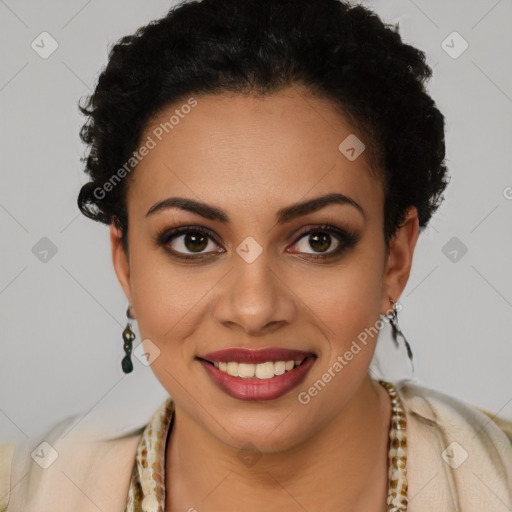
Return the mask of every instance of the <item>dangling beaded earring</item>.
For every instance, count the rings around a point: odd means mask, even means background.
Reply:
[[[392,328],[392,332],[393,340],[398,348],[398,343],[397,336],[399,335],[403,338],[407,351],[408,356],[411,362],[413,372],[414,374],[414,368],[413,355],[411,347],[398,325],[397,315],[398,311],[397,304],[393,299],[389,298],[389,299],[393,306],[393,311],[388,317],[390,320]]]
[[[133,364],[131,360],[132,345],[133,341],[136,337],[134,333],[131,328],[131,323],[128,321],[127,325],[122,334],[124,342],[124,346],[125,356],[122,361],[122,366],[123,372],[127,374],[133,372]],[[135,319],[131,311],[131,305],[129,305],[126,312],[127,319]]]

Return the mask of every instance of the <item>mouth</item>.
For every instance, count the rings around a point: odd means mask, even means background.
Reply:
[[[270,400],[278,398],[289,392],[303,381],[317,357],[315,353],[279,348],[268,348],[259,350],[239,349],[230,349],[209,353],[197,358],[209,376],[220,389],[230,396],[242,400],[255,401]]]

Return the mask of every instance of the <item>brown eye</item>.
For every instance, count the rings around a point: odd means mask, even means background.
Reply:
[[[187,233],[173,237],[168,243],[174,251],[181,253],[196,254],[201,253],[209,247],[212,249],[217,245],[213,242],[211,243],[210,237],[198,232],[191,231]]]
[[[308,249],[313,250],[313,254],[317,252],[323,253],[329,250],[333,244],[333,235],[329,233],[320,231],[316,231],[307,234],[302,237],[296,245],[298,246],[299,252],[303,252],[308,253]],[[334,242],[335,249],[341,244],[338,240]]]
[[[197,227],[182,227],[177,229],[168,231],[156,238],[159,245],[163,246],[170,252],[178,257],[189,258],[195,256],[200,257],[223,251],[218,249],[218,245],[214,240],[212,235],[205,229]]]
[[[359,239],[359,235],[355,232],[351,232],[329,225],[321,225],[302,234],[292,247],[293,251],[307,255],[306,258],[317,259],[325,259],[337,256],[344,252],[345,250],[355,246]]]
[[[208,245],[208,241],[207,237],[199,233],[191,233],[183,235],[183,239],[181,243],[186,249],[192,252],[200,252],[204,250]],[[180,237],[178,237],[173,241],[179,240]]]
[[[310,235],[309,245],[315,250],[319,252],[323,252],[327,251],[330,247],[332,238],[330,234],[325,233]]]

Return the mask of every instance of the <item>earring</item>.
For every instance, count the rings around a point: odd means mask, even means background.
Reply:
[[[135,335],[131,328],[131,323],[128,321],[127,325],[122,334],[124,342],[124,346],[125,356],[122,361],[122,366],[123,372],[127,374],[133,372],[133,365],[131,360],[132,344],[136,336]],[[135,319],[131,311],[131,305],[129,305],[126,312],[127,319]]]
[[[413,373],[414,369],[413,355],[411,347],[398,325],[397,312],[398,314],[397,302],[390,298],[389,299],[393,306],[393,311],[388,317],[391,323],[392,327],[392,332],[393,340],[398,348],[398,343],[397,336],[399,335],[403,338],[407,351],[408,356],[411,362]]]

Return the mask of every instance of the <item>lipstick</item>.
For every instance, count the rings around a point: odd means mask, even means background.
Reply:
[[[212,380],[220,389],[233,398],[249,401],[260,401],[277,399],[290,391],[301,383],[314,363],[316,358],[315,353],[275,347],[261,349],[231,348],[205,354],[197,358]]]

